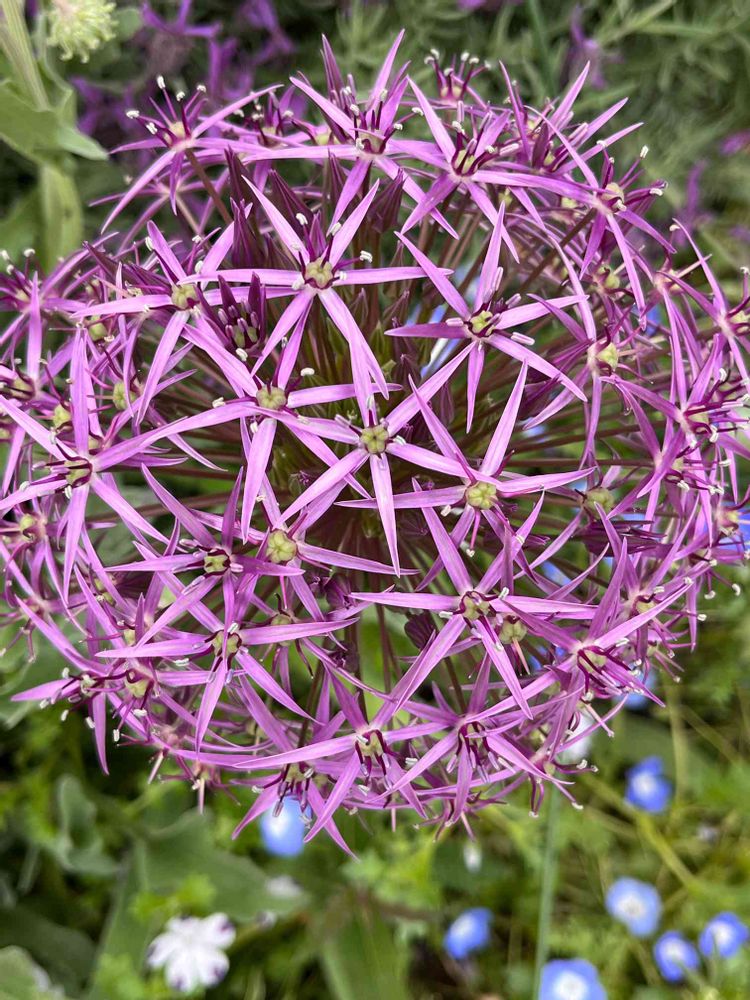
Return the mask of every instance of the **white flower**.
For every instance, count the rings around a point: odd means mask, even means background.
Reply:
[[[467,841],[464,846],[463,851],[463,857],[464,863],[468,871],[475,873],[481,869],[483,857],[481,847],[474,841]]]
[[[163,968],[166,981],[171,988],[179,992],[188,993],[199,987],[210,987],[216,985],[226,974],[230,964],[224,950],[232,944],[236,931],[224,913],[216,913],[204,919],[193,917],[169,919],[164,932],[154,939],[149,949],[147,961],[150,968]]]
[[[583,760],[588,752],[592,739],[592,733],[581,735],[591,728],[594,720],[588,713],[581,711],[577,722],[569,732],[566,749],[559,752],[557,756],[561,762],[569,765],[576,764]]]

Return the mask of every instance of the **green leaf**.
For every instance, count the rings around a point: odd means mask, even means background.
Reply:
[[[65,100],[56,110],[38,110],[21,98],[10,81],[0,82],[0,138],[22,155],[39,164],[58,162],[62,153],[71,153],[87,159],[102,160],[107,158],[106,151],[94,140],[84,135],[66,121],[67,109]]]
[[[64,870],[84,875],[105,877],[114,873],[117,864],[103,851],[103,841],[96,827],[96,807],[88,798],[79,780],[67,774],[59,780],[56,790],[59,824],[57,836],[45,846],[57,859]]]
[[[44,165],[40,168],[39,184],[41,214],[43,222],[43,235],[42,258],[47,268],[53,267],[59,258],[77,248],[81,244],[83,226],[81,205],[75,182],[70,175],[55,167]]]
[[[9,947],[0,950],[0,1000],[35,1000],[40,995],[34,973],[34,965],[26,952],[16,947]]]
[[[202,900],[207,901],[201,886],[208,885],[212,889],[210,905],[224,912],[234,921],[241,923],[256,920],[264,913],[286,914],[297,911],[304,902],[304,895],[292,898],[277,895],[261,869],[248,859],[230,853],[215,846],[212,835],[213,819],[194,810],[180,817],[176,822],[137,841],[125,873],[120,881],[101,944],[89,1000],[139,1000],[124,988],[116,995],[112,993],[110,972],[121,963],[131,969],[141,970],[148,944],[162,929],[166,912],[177,909],[185,914],[191,911],[190,898],[198,909]],[[163,898],[165,906],[159,909],[158,896]]]
[[[94,948],[88,937],[78,931],[55,923],[26,906],[18,906],[10,909],[0,909],[0,948],[10,945],[19,946],[27,950],[31,955],[49,974],[53,982],[61,984],[70,995],[75,995],[87,978],[94,954]],[[5,984],[0,965],[0,998],[4,999],[1,992]]]
[[[139,867],[145,882],[144,887],[154,892],[169,893],[175,892],[189,875],[198,874],[206,876],[214,888],[222,909],[231,919],[245,921],[257,918],[262,912],[287,913],[297,910],[301,901],[275,895],[262,870],[251,861],[214,846],[212,839],[212,823],[208,816],[192,810],[168,829],[160,832],[147,842],[140,842],[136,849]]]
[[[17,199],[10,210],[0,223],[0,247],[8,253],[11,260],[15,260],[25,248],[37,246],[40,229],[38,191],[34,188]]]
[[[349,897],[339,897],[329,908],[325,925],[314,929],[327,982],[332,995],[337,1000],[408,1000],[410,995],[406,974],[408,957],[405,949],[397,944],[388,925],[371,905],[360,905]]]

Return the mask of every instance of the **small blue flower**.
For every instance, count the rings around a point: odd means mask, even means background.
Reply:
[[[606,908],[613,917],[623,923],[635,937],[646,937],[655,931],[659,922],[662,904],[657,890],[650,884],[631,878],[626,877],[618,880],[610,887],[606,897]]]
[[[261,836],[265,847],[268,852],[275,855],[285,857],[291,857],[299,855],[302,851],[304,846],[304,838],[308,829],[305,823],[302,811],[298,801],[287,797],[283,801],[281,808],[276,815],[276,809],[271,809],[264,813],[260,820]]]
[[[581,959],[555,960],[547,963],[542,970],[540,990],[538,1000],[607,1000],[607,993],[599,980],[596,968],[588,961]]]
[[[748,928],[733,912],[722,912],[711,919],[706,925],[700,935],[698,943],[701,952],[708,957],[715,955],[727,959],[737,953],[750,937],[750,932]]]
[[[490,928],[492,917],[491,911],[485,908],[474,908],[462,912],[450,926],[445,934],[443,943],[446,951],[454,960],[461,961],[468,957],[471,953],[483,949],[488,945],[490,937]]]
[[[645,759],[630,769],[626,774],[627,784],[625,796],[625,800],[635,807],[650,813],[659,813],[664,811],[670,803],[672,794],[672,786],[670,782],[663,774],[663,767],[660,758],[653,756]]]
[[[629,710],[638,711],[647,706],[654,703],[647,696],[639,691],[634,691],[627,695],[625,699],[625,707]],[[656,672],[650,672],[642,683],[649,691],[653,691],[656,683]]]
[[[654,333],[663,322],[664,317],[663,317],[661,308],[658,304],[650,308],[647,313],[647,333]]]
[[[677,931],[668,931],[659,937],[653,946],[653,952],[656,963],[664,979],[669,982],[676,983],[684,980],[686,970],[693,971],[698,968],[700,960],[696,948]]]

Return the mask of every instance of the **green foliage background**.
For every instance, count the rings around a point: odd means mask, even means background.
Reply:
[[[345,820],[345,833],[359,856],[354,862],[321,837],[291,861],[267,857],[254,827],[233,843],[230,835],[242,805],[218,794],[201,817],[190,788],[169,778],[147,785],[149,762],[142,752],[122,747],[112,754],[112,775],[101,775],[82,718],[12,704],[12,692],[60,674],[56,652],[40,643],[32,663],[22,642],[0,658],[0,1000],[38,1000],[56,995],[94,1000],[165,1000],[171,995],[160,976],[144,971],[144,950],[171,915],[225,911],[238,926],[228,978],[212,992],[217,998],[375,1000],[484,997],[524,1000],[533,996],[534,962],[543,954],[586,957],[598,967],[611,1000],[745,1000],[750,994],[750,952],[713,966],[688,986],[668,987],[660,979],[647,942],[637,942],[607,916],[602,900],[609,883],[628,874],[655,883],[665,902],[663,925],[695,938],[707,919],[726,908],[750,919],[750,604],[729,594],[712,604],[697,653],[685,659],[685,680],[661,687],[667,708],[619,715],[613,741],[599,734],[590,754],[600,773],[579,779],[580,813],[549,800],[539,819],[530,819],[525,793],[482,815],[474,825],[482,862],[476,871],[466,866],[466,832],[455,829],[436,842],[431,832],[402,824],[395,833],[379,819]],[[722,157],[717,145],[726,135],[750,127],[750,2],[746,0],[604,0],[584,5],[585,28],[615,60],[605,63],[606,90],[585,90],[581,109],[585,115],[629,94],[622,120],[648,122],[623,148],[622,158],[649,144],[648,171],[671,181],[661,207],[665,220],[682,206],[690,168],[704,159],[702,239],[731,287],[750,252],[742,227],[750,227],[750,151]],[[104,82],[115,94],[134,73],[128,42],[139,25],[138,10],[119,4],[116,35],[86,65],[61,63],[45,46],[43,20],[34,37],[35,50],[0,56],[0,243],[14,258],[30,245],[49,263],[95,231],[99,211],[90,200],[122,185],[121,171],[100,145],[78,131],[72,73]],[[298,46],[293,65],[320,82],[319,35],[325,30],[345,67],[366,82],[401,24],[408,29],[404,49],[419,77],[430,75],[422,57],[434,46],[446,55],[467,50],[493,62],[502,58],[532,104],[558,90],[565,77],[572,3],[530,2],[467,13],[453,0],[415,0],[335,6],[325,0],[279,0],[279,20]],[[639,814],[623,803],[624,769],[651,752],[663,757],[676,788],[674,804],[663,818]],[[470,905],[493,909],[493,944],[467,967],[458,968],[441,950],[442,935],[451,919]],[[260,43],[229,2],[198,0],[196,19],[225,22],[249,48]],[[188,63],[174,87],[200,81],[205,65]],[[258,83],[281,79],[289,66],[263,66]],[[0,36],[7,39],[15,0],[4,0]],[[364,657],[380,655],[374,638]]]

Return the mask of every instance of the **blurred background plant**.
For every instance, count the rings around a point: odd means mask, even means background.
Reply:
[[[59,674],[54,649],[41,646],[32,664],[21,640],[0,659],[2,750],[0,789],[0,1000],[63,996],[96,1000],[164,1000],[188,989],[228,998],[483,998],[561,1000],[746,999],[750,993],[750,952],[745,925],[750,915],[750,606],[743,597],[713,606],[696,655],[685,659],[685,683],[659,691],[665,709],[634,705],[616,718],[617,740],[600,734],[584,752],[600,773],[580,777],[581,814],[549,794],[540,819],[530,819],[525,794],[479,817],[471,840],[461,828],[435,842],[431,831],[348,818],[345,834],[359,856],[355,863],[321,838],[303,848],[299,813],[288,809],[230,841],[237,806],[216,793],[202,817],[183,782],[143,782],[146,761],[113,755],[112,775],[102,778],[79,716],[66,720],[9,701],[13,692]],[[674,213],[694,226],[730,285],[750,255],[750,0],[615,0],[582,4],[461,0],[334,3],[200,0],[130,6],[98,0],[49,0],[47,4],[0,0],[0,246],[15,260],[32,246],[47,266],[95,231],[106,195],[122,187],[129,160],[137,167],[138,149],[110,161],[107,150],[142,138],[130,108],[148,109],[162,74],[175,89],[206,85],[208,99],[217,103],[286,77],[291,63],[319,83],[321,31],[358,77],[364,79],[382,59],[396,26],[406,26],[405,49],[418,79],[434,72],[423,61],[429,50],[505,62],[531,104],[554,92],[589,59],[594,68],[582,101],[591,114],[627,95],[626,120],[648,123],[624,142],[630,155],[649,145],[649,175],[670,181],[661,206],[666,223]]]

